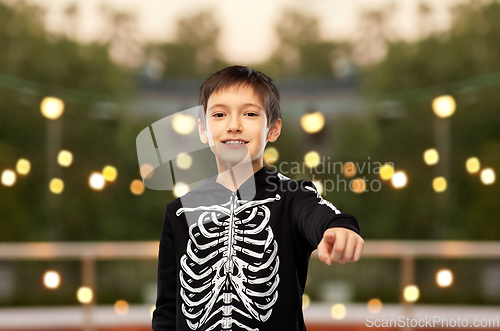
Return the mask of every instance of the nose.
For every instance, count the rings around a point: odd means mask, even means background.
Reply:
[[[240,132],[242,131],[242,127],[238,116],[231,116],[231,118],[228,126],[226,130],[228,132]]]

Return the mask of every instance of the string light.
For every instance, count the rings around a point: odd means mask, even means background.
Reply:
[[[346,314],[346,309],[345,305],[341,304],[334,304],[331,308],[331,316],[335,319],[339,320],[344,318]]]
[[[434,165],[438,163],[439,159],[439,154],[436,149],[432,148],[433,149],[429,149],[424,152],[424,162],[428,165]]]
[[[408,302],[414,302],[418,300],[420,293],[419,288],[415,285],[409,285],[404,288],[404,290],[403,295],[405,300]]]
[[[29,160],[21,158],[22,159],[19,159],[16,165],[16,170],[19,174],[23,175],[27,175],[30,171],[31,167]]]

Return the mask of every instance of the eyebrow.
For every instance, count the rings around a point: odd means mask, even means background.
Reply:
[[[263,108],[262,107],[256,104],[252,103],[246,103],[242,105],[241,108],[245,108],[247,107],[254,106],[259,108]],[[224,108],[228,108],[228,106],[224,104],[214,104],[208,109],[211,110],[213,108],[220,107]]]

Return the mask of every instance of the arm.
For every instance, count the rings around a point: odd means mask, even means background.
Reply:
[[[358,222],[354,216],[343,213],[335,206],[330,202],[322,198],[317,191],[313,183],[308,180],[303,180],[299,182],[299,187],[292,206],[292,213],[299,230],[311,245],[313,249],[317,246],[319,259],[326,264],[331,266],[332,260],[342,263],[359,261],[364,246],[364,242],[360,235],[360,227]]]
[[[156,308],[153,313],[152,322],[152,327],[154,331],[175,330],[176,314],[176,297],[177,275],[177,264],[172,229],[166,208],[164,216],[159,247],[158,278]]]

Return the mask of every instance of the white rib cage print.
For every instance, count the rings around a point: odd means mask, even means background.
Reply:
[[[193,330],[231,330],[233,324],[245,330],[258,331],[258,328],[252,328],[244,324],[253,319],[264,322],[271,316],[273,307],[278,297],[277,289],[280,279],[278,273],[279,265],[278,246],[271,228],[268,224],[270,217],[270,210],[265,204],[282,198],[277,193],[274,197],[256,201],[238,200],[234,192],[229,202],[221,205],[203,206],[192,208],[178,208],[176,215],[189,212],[201,212],[196,222],[189,227],[189,238],[186,250],[180,261],[181,267],[179,274],[181,285],[182,311],[186,318],[188,326]]]

